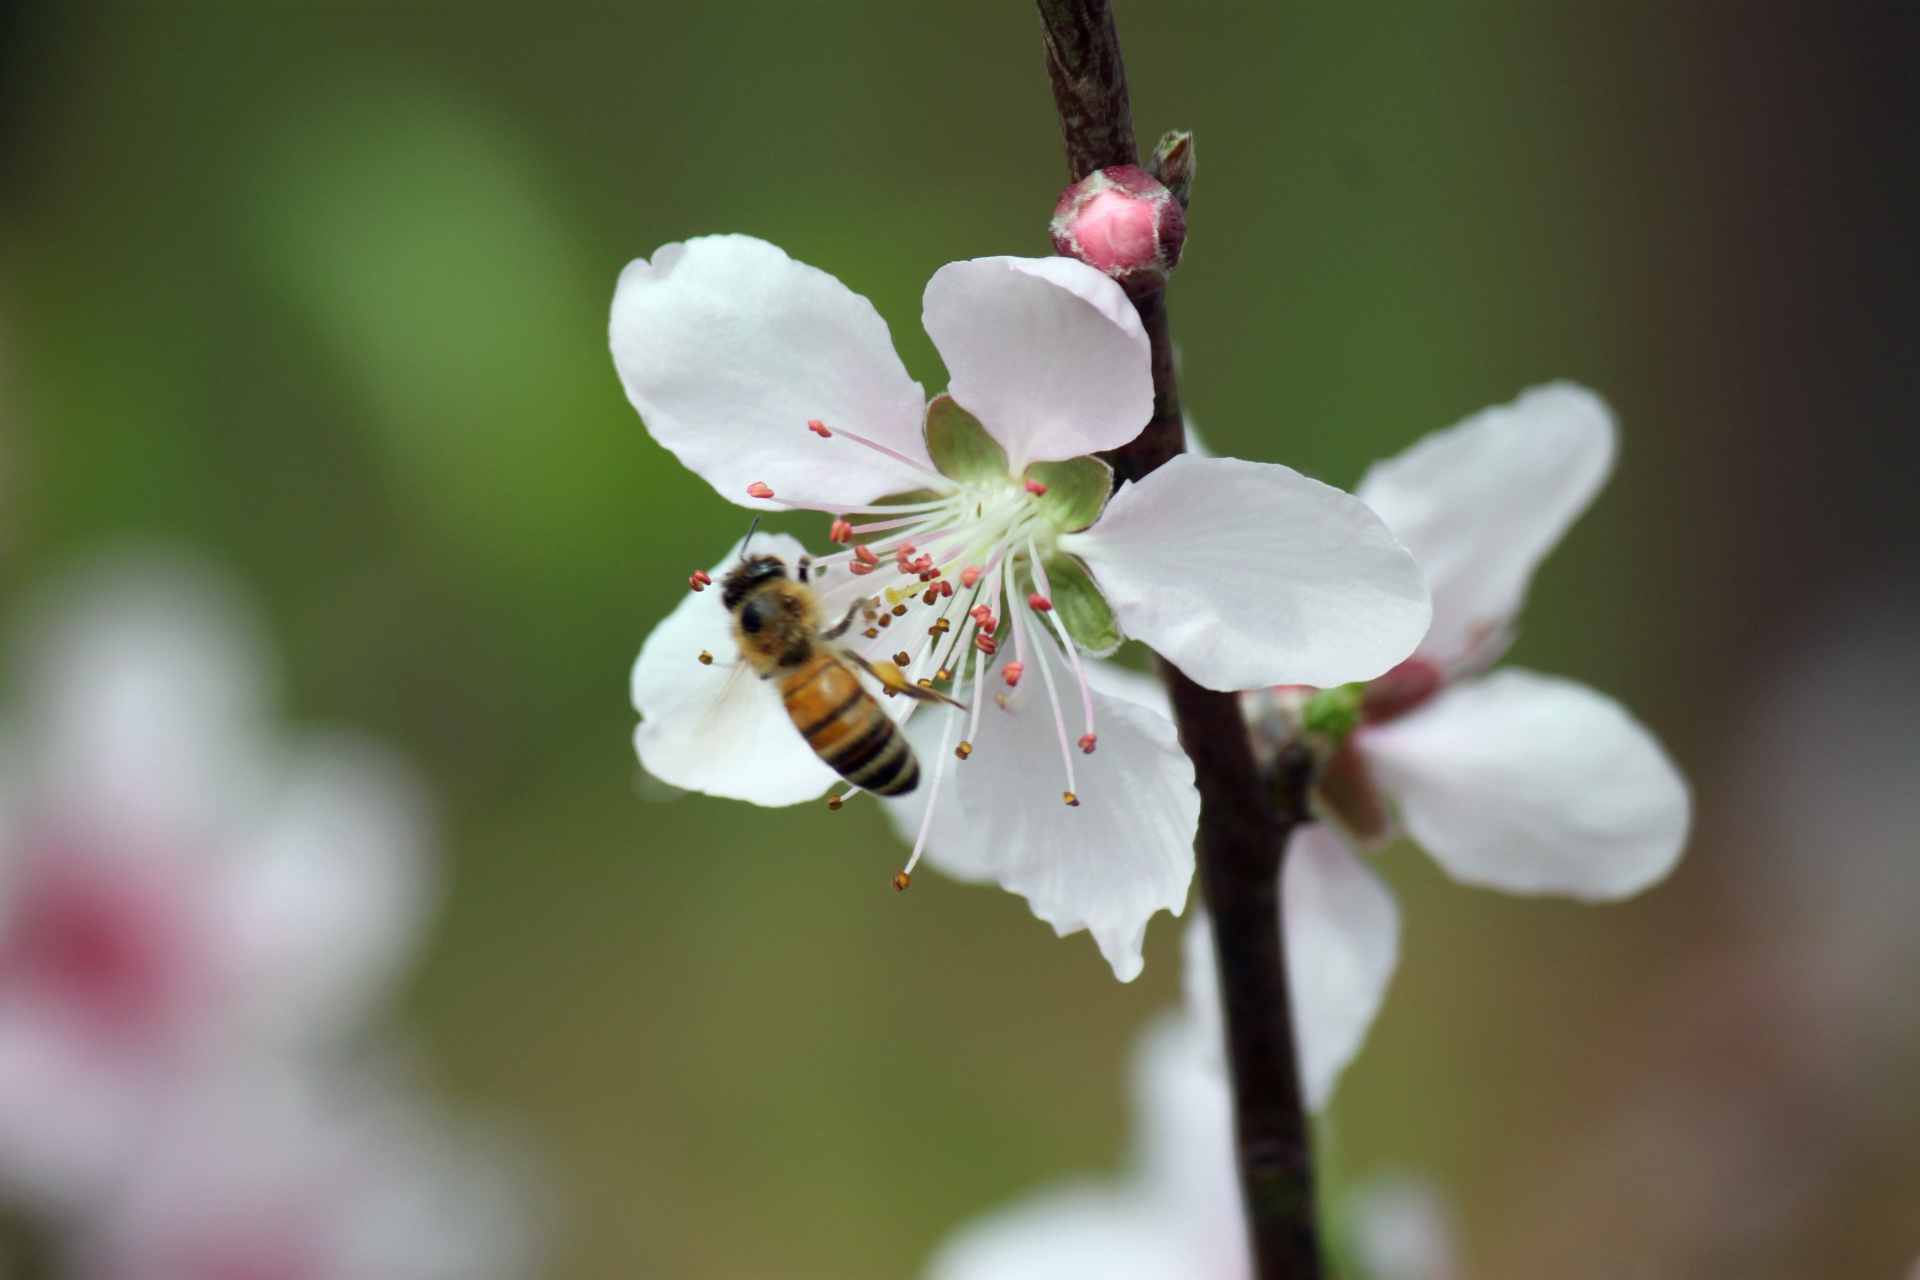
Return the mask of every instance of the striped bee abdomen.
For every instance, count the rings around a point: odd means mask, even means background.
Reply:
[[[818,651],[781,683],[783,701],[793,723],[821,759],[850,783],[881,796],[899,795],[912,791],[919,781],[918,764],[903,733],[849,667],[826,651]]]

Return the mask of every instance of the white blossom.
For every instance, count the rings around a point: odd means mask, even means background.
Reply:
[[[848,547],[813,562],[829,618],[877,600],[879,616],[848,636],[857,651],[899,663],[910,679],[945,683],[971,710],[915,714],[911,734],[930,775],[907,802],[915,849],[956,874],[1001,882],[1063,934],[1086,927],[1123,980],[1137,974],[1146,921],[1157,909],[1179,910],[1190,882],[1197,795],[1171,725],[1103,695],[1088,679],[1080,651],[1107,653],[1129,635],[1152,646],[1206,687],[1231,691],[1292,682],[1327,684],[1379,675],[1411,652],[1431,613],[1416,567],[1372,513],[1351,497],[1276,465],[1183,456],[1110,495],[1111,470],[1092,455],[1132,441],[1153,413],[1147,336],[1119,285],[1073,259],[990,258],[949,264],[927,286],[923,320],[949,369],[949,392],[930,403],[900,362],[874,308],[831,277],[749,237],[719,236],[668,246],[623,272],[612,310],[612,350],[627,393],[654,436],[728,499],[747,506],[801,508],[837,515],[831,537]],[[638,752],[646,768],[669,784],[770,805],[818,796],[834,776],[782,721],[774,689],[697,656],[728,653],[726,615],[713,594],[692,595],[648,638],[633,673]],[[798,543],[767,538],[753,549],[797,561]]]

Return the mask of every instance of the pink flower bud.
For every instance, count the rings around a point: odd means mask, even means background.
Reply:
[[[1163,286],[1180,256],[1186,233],[1185,217],[1176,198],[1164,185],[1138,166],[1128,165],[1098,170],[1067,189],[1058,202],[1050,227],[1057,252],[1094,266],[1122,285],[1131,294],[1143,294]]]

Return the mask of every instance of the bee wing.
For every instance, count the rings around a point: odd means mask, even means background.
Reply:
[[[966,705],[927,686],[910,681],[898,666],[890,661],[871,662],[862,655],[852,649],[841,649],[840,654],[848,661],[874,678],[886,688],[915,700],[925,702],[943,702],[967,711]]]

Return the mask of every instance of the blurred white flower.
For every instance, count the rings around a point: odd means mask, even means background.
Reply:
[[[541,1230],[525,1162],[493,1135],[438,1114],[391,1072],[354,1067],[317,1071],[311,1065],[259,1060],[230,1073],[210,1073],[171,1100],[117,1185],[117,1193],[70,1246],[75,1280],[517,1280],[532,1273]]]
[[[246,1053],[303,1051],[337,1044],[363,1019],[412,945],[431,886],[422,808],[404,772],[387,756],[339,737],[280,740],[264,724],[261,651],[232,600],[203,574],[177,563],[153,561],[101,567],[47,602],[21,648],[15,686],[20,708],[0,733],[0,1184],[49,1208],[70,1208],[94,1195],[129,1158],[167,1097],[201,1074]]]
[[[966,877],[997,880],[1063,934],[1087,928],[1122,980],[1136,976],[1147,919],[1181,907],[1190,881],[1198,796],[1170,725],[1107,700],[1087,683],[1078,649],[1109,653],[1128,634],[1151,645],[1204,686],[1232,691],[1291,681],[1327,684],[1379,675],[1409,653],[1431,616],[1416,566],[1363,503],[1279,465],[1185,455],[1109,496],[1112,470],[1091,455],[1129,443],[1152,417],[1149,341],[1120,285],[1074,259],[982,258],[941,267],[925,290],[924,321],[950,372],[950,392],[927,404],[872,306],[832,277],[748,236],[715,236],[667,246],[624,270],[613,304],[610,341],[624,387],[654,437],[734,503],[834,513],[834,541],[857,545],[814,562],[829,624],[869,597],[882,611],[847,643],[876,661],[894,660],[910,680],[945,681],[973,710],[893,708],[923,726],[914,738],[928,775],[915,802],[914,851]],[[776,690],[696,660],[703,648],[727,652],[724,607],[705,593],[692,595],[651,635],[633,671],[638,753],[649,772],[673,785],[773,805],[817,796],[834,777],[797,732],[779,733]]]
[[[1117,1179],[1077,1179],[1049,1189],[961,1228],[940,1246],[926,1269],[927,1280],[1246,1280],[1250,1272],[1234,1153],[1232,1110],[1218,1044],[1204,1023],[1181,1012],[1160,1017],[1141,1037],[1133,1068],[1134,1140],[1126,1172]]]
[[[927,1280],[1249,1280],[1250,1267],[1234,1147],[1232,1102],[1226,1076],[1216,998],[1202,976],[1189,984],[1186,1007],[1155,1020],[1140,1037],[1133,1067],[1133,1143],[1126,1170],[1117,1178],[1083,1178],[1061,1183],[959,1229],[940,1246],[926,1269]],[[1362,1184],[1339,1205],[1337,1227],[1367,1280],[1456,1280],[1458,1269],[1451,1217],[1430,1184],[1403,1175]],[[1206,943],[1203,928],[1189,928],[1188,961]]]

